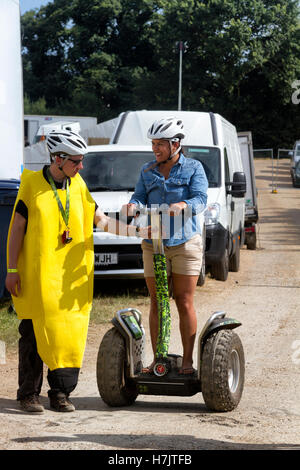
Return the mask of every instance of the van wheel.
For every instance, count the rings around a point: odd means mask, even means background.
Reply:
[[[203,253],[202,260],[201,270],[200,273],[197,283],[198,286],[203,286],[205,282],[206,269],[205,260],[205,253]]]
[[[237,272],[239,271],[240,263],[240,244],[239,239],[237,239],[236,244],[237,244],[235,252],[232,256],[229,261],[229,270],[233,272]]]
[[[206,232],[204,231],[202,235],[202,262],[201,269],[197,284],[198,286],[202,286],[205,284],[206,268],[205,254],[206,244]]]
[[[97,383],[99,392],[102,399],[108,406],[124,406],[131,405],[135,400],[138,394],[138,392],[136,384],[126,376],[126,351],[125,340],[115,328],[111,328],[104,336],[99,348],[97,360]]]
[[[229,267],[229,261],[228,248],[226,248],[222,258],[220,261],[211,265],[211,271],[212,277],[218,280],[222,281],[226,281],[228,277]]]

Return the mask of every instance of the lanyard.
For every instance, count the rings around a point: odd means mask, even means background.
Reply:
[[[58,206],[66,226],[67,227],[68,227],[69,217],[70,201],[69,186],[69,182],[67,177],[66,188],[66,205],[65,209],[64,209],[58,194],[56,186],[50,172],[49,167],[47,170],[47,175],[52,189],[55,195]]]

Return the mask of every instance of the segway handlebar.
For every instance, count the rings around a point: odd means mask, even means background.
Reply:
[[[166,204],[165,207],[160,206],[158,207],[154,207],[136,206],[135,208],[136,218],[137,222],[139,217],[145,215],[150,216],[150,222],[152,233],[151,237],[153,245],[154,253],[159,253],[164,254],[163,240],[164,236],[163,237],[162,222],[162,215],[168,213],[168,207]]]
[[[153,206],[152,207],[140,206],[136,206],[134,210],[137,216],[140,215],[148,215],[152,216],[153,215],[157,215],[168,214],[169,212],[169,206],[165,204],[164,204],[157,207]]]

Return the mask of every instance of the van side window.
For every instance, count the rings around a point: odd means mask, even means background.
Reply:
[[[229,183],[230,181],[230,173],[228,159],[227,150],[228,149],[224,148],[224,156],[225,172],[225,183]]]

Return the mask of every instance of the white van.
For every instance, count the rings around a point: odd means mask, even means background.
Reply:
[[[114,220],[118,220],[120,216],[120,211],[123,205],[128,203],[133,193],[140,174],[140,170],[144,164],[154,159],[151,145],[146,146],[105,145],[89,146],[84,161],[84,167],[80,172],[88,187],[93,198],[101,209]],[[94,249],[95,257],[94,272],[95,278],[143,278],[144,274],[141,244],[141,239],[136,237],[118,236],[111,233],[104,232],[95,227],[94,232]],[[203,265],[199,278],[198,285],[203,285],[205,281],[205,264],[203,259]],[[204,217],[202,213],[199,217],[199,223],[204,230]],[[128,217],[124,222],[130,224],[134,223],[133,217]],[[205,229],[202,236],[205,237]]]
[[[175,116],[183,120],[186,136],[182,143],[186,157],[194,158],[201,161],[205,170],[209,183],[207,208],[205,213],[206,239],[205,261],[215,279],[225,281],[230,270],[235,272],[239,270],[240,256],[240,248],[244,243],[244,229],[246,181],[242,163],[236,128],[220,115],[212,113],[183,111],[148,111],[144,110],[121,113],[113,134],[109,143],[117,146],[125,144],[130,145],[151,145],[147,136],[147,131],[152,123],[157,119],[169,116]]]
[[[153,160],[153,154],[150,146],[133,146],[96,145],[88,147],[89,152],[85,155],[84,166],[80,173],[87,185],[92,196],[100,208],[113,219],[119,219],[119,213],[123,205],[128,203],[134,191],[143,164]],[[144,278],[141,244],[141,239],[135,237],[119,236],[94,228],[94,245],[95,259],[94,272],[95,278]],[[129,218],[123,222],[133,223],[133,218]]]

